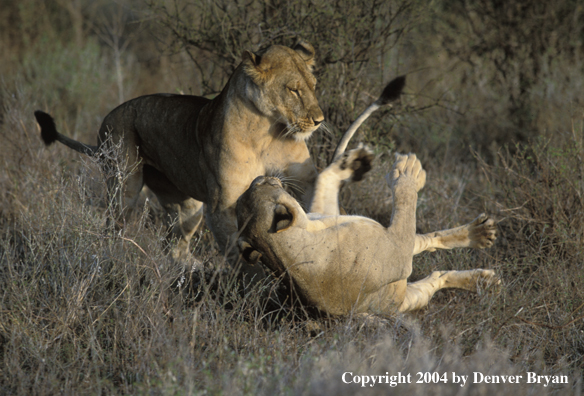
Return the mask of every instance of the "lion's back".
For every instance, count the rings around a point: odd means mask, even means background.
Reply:
[[[195,123],[198,116],[202,108],[211,100],[200,96],[172,94],[152,94],[138,97],[122,104],[113,110],[107,117],[104,123],[110,118],[115,120],[114,124],[123,125],[133,125],[136,129],[141,131],[168,126],[175,128],[185,127]]]

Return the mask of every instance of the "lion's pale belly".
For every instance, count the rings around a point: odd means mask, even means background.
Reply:
[[[352,222],[343,224],[314,233],[309,233],[301,240],[288,245],[293,249],[283,261],[292,264],[287,269],[304,292],[306,298],[316,306],[331,313],[346,313],[357,306],[383,305],[388,306],[394,304],[400,293],[392,283],[404,280],[410,275],[413,255],[400,249],[399,243],[391,240],[385,228],[377,223],[368,221],[362,224]]]

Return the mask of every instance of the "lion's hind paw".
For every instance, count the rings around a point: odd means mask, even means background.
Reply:
[[[469,231],[470,247],[482,249],[492,247],[496,239],[497,230],[495,221],[484,213],[481,214],[469,224]]]
[[[502,284],[500,277],[496,274],[494,270],[477,269],[476,286],[477,284],[477,293],[481,294],[488,291],[493,292],[497,292],[501,290]]]

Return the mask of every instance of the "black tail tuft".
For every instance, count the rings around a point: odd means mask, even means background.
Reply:
[[[406,76],[401,76],[394,79],[390,82],[387,85],[384,89],[379,99],[381,105],[385,105],[393,101],[397,100],[400,96],[405,85]]]
[[[47,146],[53,143],[57,140],[58,134],[53,118],[48,114],[42,111],[36,110],[34,114],[39,125],[41,129],[41,136],[44,142]]]

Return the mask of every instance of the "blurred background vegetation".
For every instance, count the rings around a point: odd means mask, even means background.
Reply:
[[[0,394],[59,393],[197,393],[353,393],[354,388],[341,388],[340,376],[346,369],[371,371],[481,371],[508,375],[529,370],[547,374],[567,373],[570,387],[551,391],[579,393],[584,362],[584,76],[584,6],[580,1],[492,0],[325,0],[20,0],[0,0],[0,307]],[[317,95],[332,133],[317,133],[308,144],[319,167],[326,166],[342,133],[395,75],[407,75],[406,91],[399,105],[379,111],[362,127],[353,141],[370,144],[379,156],[368,179],[343,191],[342,202],[349,212],[367,215],[388,224],[390,193],[380,180],[391,164],[393,151],[416,152],[428,172],[428,182],[419,199],[418,226],[421,233],[462,224],[486,210],[498,219],[500,235],[495,247],[485,252],[442,252],[415,257],[414,281],[437,269],[495,268],[505,284],[501,292],[476,296],[460,291],[442,291],[422,312],[385,321],[322,318],[315,331],[285,315],[273,321],[255,294],[238,294],[230,278],[201,286],[195,299],[170,288],[180,271],[169,266],[160,248],[161,229],[146,216],[116,237],[103,236],[103,183],[95,166],[64,147],[43,148],[32,113],[38,108],[52,113],[62,133],[91,144],[103,117],[119,103],[140,95],[157,92],[185,93],[213,97],[222,89],[244,52],[273,44],[292,45],[300,37],[313,44],[317,52]],[[203,230],[192,251],[200,260],[222,267],[208,233]],[[399,390],[451,394],[454,388],[439,385]],[[504,388],[474,387],[462,391],[503,393]],[[516,394],[549,390],[518,387],[507,390]],[[400,357],[395,362],[377,352]]]

